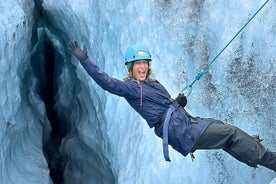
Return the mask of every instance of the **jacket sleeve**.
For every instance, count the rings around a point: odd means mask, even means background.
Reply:
[[[99,67],[95,64],[93,62],[92,63],[88,57],[85,61],[80,62],[86,71],[100,87],[109,92],[116,95],[124,97],[128,97],[132,96],[133,93],[131,88],[124,82],[115,78],[113,78],[108,75],[104,72],[100,71]]]

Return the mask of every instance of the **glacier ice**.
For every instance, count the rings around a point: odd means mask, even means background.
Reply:
[[[199,70],[203,68],[234,35],[263,2],[229,0],[225,1],[159,0],[134,1],[116,0],[96,1],[52,0],[42,1],[0,0],[0,25],[1,40],[0,45],[0,116],[1,120],[0,133],[1,148],[0,153],[0,183],[53,183],[48,164],[50,156],[63,161],[59,163],[62,168],[65,183],[224,183],[275,183],[275,174],[263,167],[253,169],[235,160],[224,152],[217,150],[196,152],[194,162],[170,149],[172,163],[165,162],[162,156],[161,141],[146,124],[127,104],[125,100],[105,92],[93,82],[67,50],[67,44],[72,38],[88,46],[89,56],[106,72],[112,76],[122,79],[127,72],[123,64],[123,55],[126,48],[131,44],[138,42],[146,44],[150,49],[153,55],[152,67],[158,80],[167,87],[172,96],[176,96],[187,83],[191,82]],[[194,85],[193,90],[188,99],[188,110],[194,115],[218,118],[230,124],[236,125],[251,134],[260,134],[268,148],[276,151],[276,100],[275,23],[276,15],[274,9],[276,2],[271,0],[265,7],[215,62],[208,73]],[[54,130],[62,134],[58,147],[47,147]],[[52,72],[53,81],[47,81],[47,66]],[[50,107],[51,114],[47,114],[47,100],[52,100]],[[54,154],[47,155],[46,149],[54,149]],[[50,119],[55,112],[59,119]]]
[[[276,177],[269,183],[271,184],[275,184],[276,182]]]

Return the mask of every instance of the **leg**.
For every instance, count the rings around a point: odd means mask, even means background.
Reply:
[[[264,166],[272,170],[276,171],[276,152],[272,152],[268,150],[258,141],[253,137],[247,134],[238,128],[231,125],[227,125],[220,121],[211,119],[207,120],[212,122],[206,130],[199,139],[196,144],[194,149],[222,149],[227,152],[238,160],[247,164],[253,167],[260,165]]]

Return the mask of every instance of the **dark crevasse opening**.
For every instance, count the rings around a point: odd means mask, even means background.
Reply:
[[[48,164],[50,171],[50,176],[54,183],[63,183],[64,179],[63,178],[63,162],[61,154],[60,156],[59,146],[60,148],[62,138],[64,138],[66,134],[66,124],[58,116],[54,109],[55,103],[55,99],[54,101],[56,91],[55,88],[56,84],[55,81],[55,51],[53,46],[50,41],[44,40],[43,42],[44,48],[43,53],[45,60],[45,85],[41,88],[40,95],[42,100],[44,101],[45,105],[46,114],[51,124],[52,129],[50,137],[45,146],[44,149],[45,154],[48,159]]]
[[[46,114],[51,123],[52,127],[52,135],[54,136],[61,137],[61,138],[65,136],[66,132],[66,130],[62,127],[58,116],[54,109],[55,101],[55,99],[54,101],[56,91],[55,90],[56,83],[55,82],[55,72],[54,74],[55,68],[55,51],[53,46],[51,42],[46,40],[47,41],[43,41],[44,48],[45,68],[45,78],[46,82],[44,87],[40,90],[40,95],[45,104],[46,110]]]
[[[47,140],[43,140],[44,144],[43,150],[45,157],[47,161],[50,172],[50,176],[54,184],[64,183],[63,171],[64,169],[64,160],[60,152],[60,148],[62,139],[66,136],[67,127],[67,123],[65,119],[60,118],[58,114],[55,110],[55,97],[57,92],[56,69],[56,64],[57,60],[56,56],[61,53],[56,52],[54,45],[51,40],[45,32],[43,28],[45,23],[44,18],[44,12],[42,6],[42,1],[38,0],[34,0],[36,8],[34,12],[34,16],[36,21],[37,28],[34,28],[34,33],[33,38],[35,39],[34,44],[36,41],[37,46],[35,51],[31,58],[31,67],[37,80],[38,86],[37,92],[40,98],[43,102],[45,106],[46,116],[50,123],[51,127],[51,132]],[[40,32],[37,37],[35,36]]]
[[[48,140],[44,140],[45,144],[43,150],[45,156],[47,160],[50,172],[50,176],[54,184],[59,184],[64,182],[63,173],[63,168],[64,163],[62,155],[60,153],[60,148],[62,139],[66,136],[67,127],[67,123],[65,119],[60,118],[58,114],[55,110],[55,97],[57,92],[56,73],[56,55],[54,45],[46,35],[42,35],[38,44],[36,52],[33,55],[31,59],[31,66],[37,80],[38,86],[38,90],[37,92],[40,98],[43,102],[45,106],[46,115],[50,123],[51,127],[51,133]]]

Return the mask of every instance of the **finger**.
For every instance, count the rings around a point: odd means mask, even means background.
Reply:
[[[79,48],[79,46],[77,42],[78,41],[74,41],[74,44],[75,48]]]
[[[83,47],[83,50],[86,54],[87,52],[87,48],[85,44]]]
[[[71,41],[70,46],[72,50],[76,49],[77,47],[77,42],[75,41]]]
[[[68,45],[69,47],[67,48],[71,51],[72,51],[74,47],[73,43],[74,45],[73,41],[70,41]]]
[[[73,53],[77,50],[77,48],[75,44],[75,41],[71,41],[69,46],[69,50]]]

